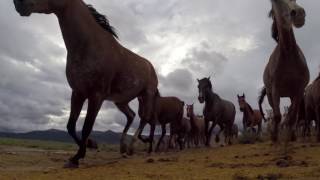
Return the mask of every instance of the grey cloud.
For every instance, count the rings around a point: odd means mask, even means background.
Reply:
[[[200,46],[193,49],[187,54],[186,58],[182,60],[182,64],[185,65],[193,71],[197,72],[201,72],[202,75],[205,76],[211,75],[212,73],[216,74],[221,73],[222,69],[223,71],[223,66],[227,59],[223,54],[219,53],[212,49],[211,49],[209,44],[205,42],[202,42]]]

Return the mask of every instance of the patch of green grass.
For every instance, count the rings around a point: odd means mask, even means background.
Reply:
[[[25,139],[5,138],[0,138],[0,146],[14,146],[21,147],[38,149],[47,150],[75,150],[77,149],[77,145],[74,143],[69,143],[52,141],[34,140]],[[119,150],[119,145],[99,144],[98,145],[100,151],[111,152],[115,152]]]
[[[9,146],[16,146],[28,148],[32,148],[48,150],[61,150],[59,149],[66,150],[70,150],[75,149],[76,146],[73,144],[69,143],[57,142],[49,141],[31,140],[23,139],[5,138],[0,138],[0,145]]]

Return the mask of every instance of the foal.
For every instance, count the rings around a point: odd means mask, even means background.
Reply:
[[[245,94],[244,94],[241,96],[237,95],[240,109],[241,112],[243,112],[243,127],[246,131],[249,126],[252,130],[254,127],[254,126],[258,126],[258,133],[259,135],[262,131],[262,116],[259,110],[253,109],[252,108],[246,101],[245,98]]]

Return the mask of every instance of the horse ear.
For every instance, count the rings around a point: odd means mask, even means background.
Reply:
[[[197,77],[197,81],[200,82],[200,81]]]
[[[210,80],[211,76],[210,77],[209,75],[208,80]]]
[[[239,94],[237,94],[237,97],[240,98]]]
[[[245,94],[243,92],[243,96],[245,99]]]

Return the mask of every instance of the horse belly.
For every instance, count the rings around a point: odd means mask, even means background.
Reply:
[[[137,78],[136,78],[129,76],[122,76],[122,78],[113,80],[115,81],[112,83],[111,92],[111,94],[106,97],[106,99],[111,100],[115,102],[121,102],[130,101],[135,98],[139,95],[143,88],[143,82]]]

